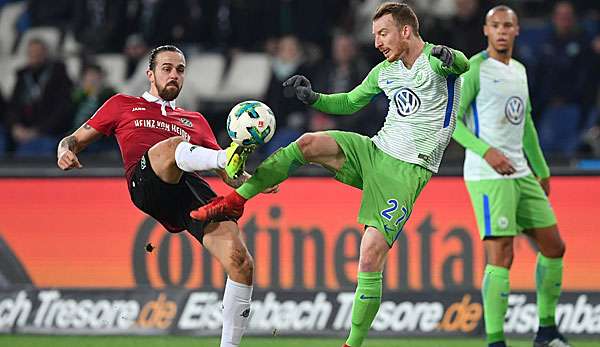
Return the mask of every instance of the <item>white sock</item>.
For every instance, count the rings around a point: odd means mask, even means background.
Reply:
[[[250,312],[250,304],[253,286],[235,282],[228,277],[226,283],[223,299],[223,324],[221,342],[220,347],[235,347],[239,346],[242,336],[249,324]]]
[[[221,169],[225,167],[226,163],[226,154],[225,150],[216,150],[194,145],[185,141],[178,144],[175,151],[175,160],[178,167],[185,172],[204,171],[215,169]]]

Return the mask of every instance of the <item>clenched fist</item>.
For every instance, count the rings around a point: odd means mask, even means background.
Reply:
[[[77,157],[73,152],[69,150],[66,150],[59,155],[57,164],[59,168],[66,171],[75,168],[81,168],[83,167],[80,163]]]

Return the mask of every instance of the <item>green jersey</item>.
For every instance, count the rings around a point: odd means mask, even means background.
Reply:
[[[372,139],[373,143],[385,153],[397,159],[421,166],[433,172],[437,172],[445,149],[455,128],[455,118],[460,97],[460,81],[457,77],[469,69],[469,62],[461,52],[455,50],[453,66],[444,67],[440,60],[430,55],[433,44],[426,43],[422,52],[410,69],[399,60],[392,62],[384,61],[375,66],[361,84],[349,92],[329,95],[321,94],[313,106],[323,112],[334,114],[352,114],[368,104],[374,96],[382,92],[386,95],[389,101],[389,106],[384,125]]]
[[[491,57],[484,51],[472,57],[470,70],[462,76],[462,90],[457,125],[453,138],[466,148],[464,175],[465,180],[509,179],[524,177],[531,174],[525,155],[526,154],[537,176],[544,178],[549,176],[549,171],[540,148],[536,131],[531,116],[531,105],[529,97],[526,70],[522,64],[512,58],[507,65]],[[499,175],[482,157],[491,146],[499,150],[512,162],[516,172],[509,176]]]

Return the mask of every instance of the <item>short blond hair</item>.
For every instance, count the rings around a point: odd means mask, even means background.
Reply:
[[[394,20],[400,29],[405,25],[411,26],[416,36],[419,36],[419,22],[417,17],[415,13],[410,6],[404,3],[390,2],[385,2],[378,7],[373,17],[373,21],[382,17],[387,14],[391,14]]]

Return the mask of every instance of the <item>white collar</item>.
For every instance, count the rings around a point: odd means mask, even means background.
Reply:
[[[162,115],[166,115],[166,110],[165,108],[167,104],[172,110],[175,110],[176,104],[175,100],[167,101],[153,95],[146,91],[147,92],[144,92],[142,96],[145,100],[149,102],[153,102],[157,103],[161,105],[161,113]]]

